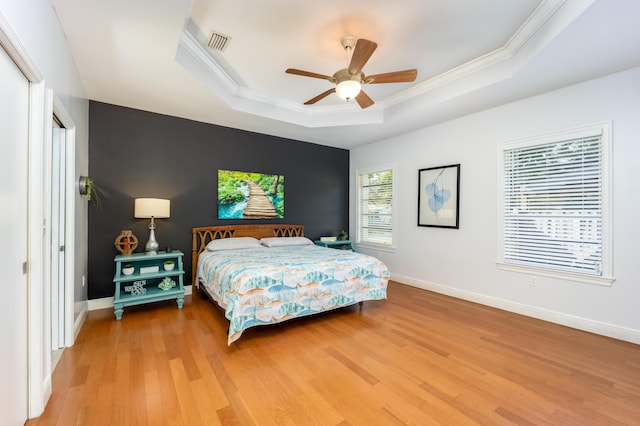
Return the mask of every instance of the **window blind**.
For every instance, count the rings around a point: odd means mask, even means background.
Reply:
[[[504,262],[598,276],[602,275],[603,255],[602,251],[603,197],[601,135],[545,144],[504,150],[504,227],[503,231]]]
[[[388,245],[392,245],[393,241],[393,172],[391,168],[377,171],[359,174],[359,180],[359,236],[358,241],[361,242]]]

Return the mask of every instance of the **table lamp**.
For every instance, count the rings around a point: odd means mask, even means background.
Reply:
[[[137,218],[150,218],[151,220],[149,226],[150,233],[149,238],[145,246],[145,251],[147,255],[153,255],[157,254],[159,245],[155,238],[155,227],[154,218],[170,218],[170,200],[166,199],[146,198],[135,198],[134,217]]]

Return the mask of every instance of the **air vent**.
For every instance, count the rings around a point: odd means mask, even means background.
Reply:
[[[213,31],[208,43],[208,47],[215,49],[223,53],[229,43],[231,39],[229,36]]]

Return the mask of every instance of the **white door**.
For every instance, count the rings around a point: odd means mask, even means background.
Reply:
[[[0,402],[1,424],[6,425],[23,425],[28,416],[27,309],[27,249],[28,151],[29,83],[4,50],[0,46],[0,147],[2,154],[0,158],[0,230],[2,251],[0,255],[0,268],[2,272],[0,306],[3,320],[0,326]]]
[[[66,188],[65,184],[66,172],[66,147],[64,139],[65,130],[58,125],[54,118],[54,126],[52,130],[52,164],[51,197],[52,210],[51,215],[52,232],[51,251],[51,298],[52,350],[57,350],[65,346],[65,244],[65,230],[66,216],[65,212],[66,200]]]

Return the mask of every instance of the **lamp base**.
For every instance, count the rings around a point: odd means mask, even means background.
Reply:
[[[148,255],[157,255],[159,246],[157,242],[153,241],[148,241],[145,246],[145,253]]]
[[[153,219],[154,218],[151,218],[151,222],[149,226],[150,231],[149,240],[146,242],[145,247],[145,253],[148,255],[155,255],[158,253],[159,245],[155,238],[155,225]]]

